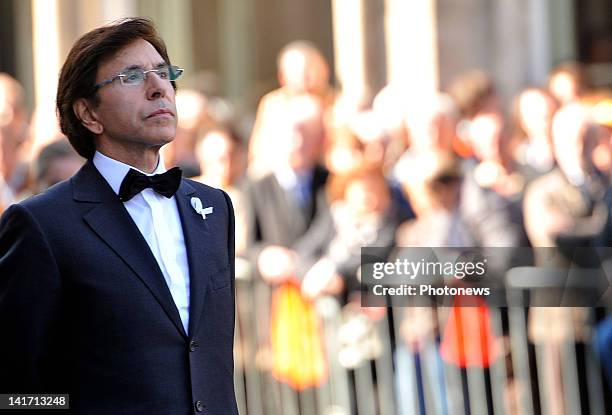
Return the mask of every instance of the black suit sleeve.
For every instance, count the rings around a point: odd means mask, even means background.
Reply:
[[[25,393],[52,392],[57,386],[57,378],[61,376],[53,367],[59,364],[57,354],[53,352],[53,340],[57,334],[57,325],[60,313],[61,281],[58,267],[48,242],[39,224],[26,208],[20,205],[13,205],[5,212],[0,221],[0,327],[2,331],[2,339],[0,343],[0,393],[17,392]]]

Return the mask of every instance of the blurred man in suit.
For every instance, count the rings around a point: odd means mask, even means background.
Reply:
[[[166,171],[159,149],[172,140],[176,133],[175,81],[183,70],[171,64],[166,49],[149,20],[132,18],[93,30],[77,40],[62,68],[58,85],[57,106],[61,128],[79,154],[88,160],[76,175],[41,194],[8,209],[0,222],[0,325],[4,332],[0,348],[0,391],[16,393],[69,393],[71,410],[79,414],[237,414],[233,385],[234,277],[234,215],[229,197],[222,191],[182,178],[177,167]]]
[[[310,227],[318,211],[327,208],[326,200],[322,191],[328,176],[327,170],[317,163],[325,140],[323,117],[323,107],[318,99],[306,96],[295,99],[286,106],[282,113],[278,114],[277,127],[282,133],[281,138],[272,150],[276,156],[276,163],[272,166],[273,172],[255,181],[250,187],[250,197],[254,215],[255,229],[255,242],[251,250],[261,275],[267,282],[279,282],[294,275],[294,254],[288,249],[295,245]]]

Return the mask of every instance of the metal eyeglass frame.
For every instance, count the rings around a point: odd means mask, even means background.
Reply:
[[[138,68],[134,68],[126,70],[118,74],[112,78],[102,81],[94,86],[93,91],[95,92],[104,86],[113,83],[115,80],[120,79],[122,85],[131,86],[137,86],[142,84],[147,79],[148,73],[153,72],[159,75],[159,71],[166,67],[168,68],[169,78],[166,80],[170,81],[174,81],[180,77],[184,71],[182,68],[172,65],[164,65],[163,67],[159,67],[154,69],[145,70]],[[135,84],[126,84],[122,79],[127,76],[127,72],[131,71],[141,71],[144,77],[141,83]]]

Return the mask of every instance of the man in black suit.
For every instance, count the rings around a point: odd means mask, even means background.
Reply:
[[[266,345],[271,341],[271,314],[278,312],[271,309],[274,287],[296,277],[297,256],[292,249],[304,236],[322,210],[328,208],[323,193],[328,174],[327,170],[318,164],[324,143],[323,106],[317,98],[305,95],[292,98],[277,110],[275,124],[271,129],[277,136],[273,137],[274,146],[268,149],[275,156],[267,158],[275,164],[267,166],[271,172],[251,183],[249,187],[249,200],[252,211],[254,230],[251,234],[253,239],[248,251],[252,260],[257,266],[257,275],[261,277],[254,280],[254,309],[258,311],[254,324],[259,344]],[[309,402],[314,400],[313,390],[302,391],[299,399],[287,384],[282,383],[280,390],[272,377],[264,376],[263,380],[267,394],[264,399],[266,413],[284,411],[278,404],[280,400],[277,391],[289,400],[287,405],[298,405],[297,400]]]
[[[292,99],[283,109],[283,114],[278,114],[276,129],[278,138],[273,149],[277,164],[270,166],[272,172],[252,183],[250,187],[250,199],[254,217],[254,241],[251,251],[251,255],[258,265],[258,270],[265,281],[272,283],[280,282],[293,275],[295,258],[290,248],[300,241],[312,224],[315,217],[328,208],[323,190],[328,176],[327,170],[318,163],[324,147],[324,138],[323,108],[319,99],[309,96],[300,96]]]
[[[234,286],[234,218],[230,199],[224,192],[181,178],[180,169],[166,170],[158,150],[173,139],[176,130],[175,81],[183,70],[171,65],[164,44],[148,19],[128,19],[90,31],[75,43],[62,69],[58,85],[57,108],[62,131],[87,162],[73,178],[8,209],[0,221],[0,326],[3,332],[0,348],[0,393],[69,393],[72,413],[85,414],[237,414],[233,383]]]

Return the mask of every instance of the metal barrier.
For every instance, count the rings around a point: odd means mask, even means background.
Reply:
[[[235,383],[240,413],[244,415],[303,415],[488,414],[610,414],[609,390],[591,342],[595,318],[609,314],[609,309],[568,308],[534,308],[516,307],[483,309],[485,325],[470,326],[469,337],[476,339],[492,337],[491,350],[478,349],[485,341],[472,341],[469,353],[475,356],[495,354],[488,363],[483,357],[481,365],[457,365],[446,351],[451,312],[456,322],[474,315],[462,315],[461,309],[439,308],[419,309],[415,318],[414,307],[389,307],[382,319],[362,319],[357,311],[341,307],[336,299],[328,297],[317,300],[316,307],[322,321],[323,340],[328,366],[327,380],[319,387],[298,391],[276,380],[271,374],[272,356],[269,342],[270,288],[260,281],[243,278],[237,280],[237,316],[235,350]],[[535,272],[533,267],[509,270],[505,284],[515,290],[527,289],[526,275]],[[402,330],[421,332],[407,343]]]

